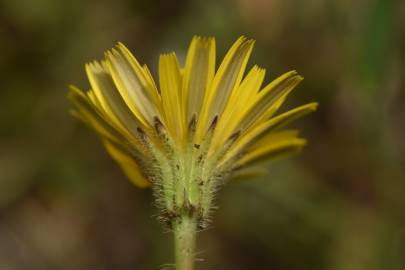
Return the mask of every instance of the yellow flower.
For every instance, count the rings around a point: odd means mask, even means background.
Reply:
[[[241,36],[231,47],[217,70],[215,69],[216,51],[214,38],[194,37],[191,42],[184,67],[180,65],[174,53],[160,55],[159,68],[159,89],[155,83],[147,66],[140,64],[126,47],[120,43],[113,49],[107,52],[104,60],[87,64],[85,69],[92,89],[84,92],[72,86],[69,95],[76,107],[72,114],[90,126],[99,134],[107,150],[133,182],[140,187],[154,186],[159,203],[167,217],[180,214],[184,210],[196,212],[201,222],[205,221],[212,206],[213,195],[221,184],[234,173],[256,165],[260,162],[300,150],[307,142],[298,136],[297,130],[279,130],[291,121],[316,109],[318,103],[310,103],[274,116],[287,96],[303,78],[294,71],[287,72],[265,86],[261,86],[265,76],[265,70],[254,65],[244,77],[248,60],[253,49],[254,41]]]

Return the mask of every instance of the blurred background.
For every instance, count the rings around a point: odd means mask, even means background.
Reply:
[[[221,193],[213,225],[200,235],[197,269],[358,270],[405,270],[405,120],[405,1],[396,0],[308,0],[142,1],[118,0],[114,1],[100,0],[0,0],[0,270],[74,270],[95,269],[102,270],[165,269],[173,263],[171,235],[163,231],[155,216],[157,211],[152,204],[151,191],[138,189],[132,186],[101,146],[95,134],[67,114],[71,106],[66,98],[68,84],[73,84],[85,89],[89,87],[83,68],[85,62],[103,57],[103,52],[122,40],[142,62],[149,65],[155,75],[159,52],[176,51],[182,61],[193,34],[217,36],[218,58],[223,56],[234,40],[242,34],[258,40],[250,64],[256,63],[268,70],[267,82],[290,69],[297,69],[306,79],[292,95],[283,110],[311,101],[320,101],[320,110],[294,124],[310,142],[302,154],[293,158],[272,163],[267,176],[252,180],[231,182]]]

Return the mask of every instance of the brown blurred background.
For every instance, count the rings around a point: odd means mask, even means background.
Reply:
[[[88,85],[83,68],[85,62],[103,57],[103,52],[121,40],[134,52],[140,61],[149,65],[156,75],[158,53],[175,50],[182,60],[193,34],[216,36],[220,58],[237,37],[243,34],[258,40],[250,65],[256,63],[268,70],[267,81],[291,69],[296,69],[306,78],[283,109],[311,101],[320,101],[320,110],[296,123],[310,143],[300,156],[276,162],[269,167],[269,176],[247,181],[232,182],[221,193],[213,226],[199,236],[199,257],[206,260],[198,263],[198,269],[357,270],[405,270],[405,95],[404,91],[405,39],[405,1],[396,0],[310,0],[146,1],[69,0],[0,0],[0,270],[7,270],[104,270],[163,269],[173,262],[171,235],[163,231],[156,219],[150,190],[141,190],[132,186],[102,148],[94,133],[68,115],[70,105],[66,98],[67,86],[72,83],[86,89]]]

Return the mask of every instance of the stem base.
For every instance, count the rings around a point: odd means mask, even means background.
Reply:
[[[197,225],[197,218],[187,215],[182,215],[174,220],[173,225],[175,245],[175,250],[176,270],[194,270],[195,252],[196,241]]]

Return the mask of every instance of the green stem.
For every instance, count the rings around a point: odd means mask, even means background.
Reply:
[[[197,225],[197,219],[188,215],[183,215],[175,220],[173,228],[174,232],[175,250],[176,270],[194,270],[195,252],[196,241]]]

